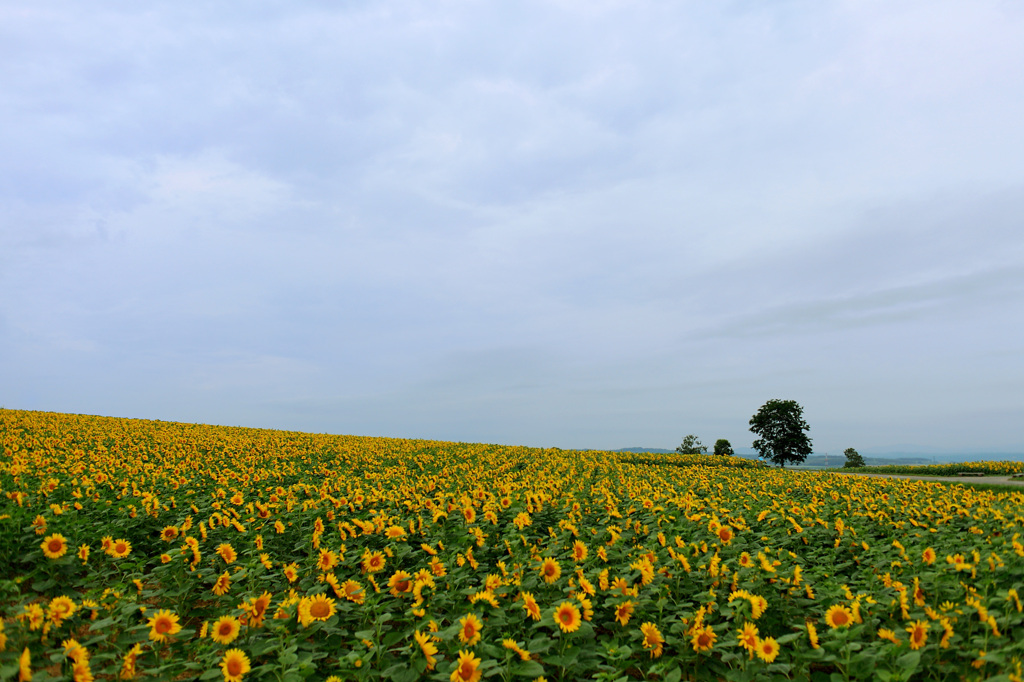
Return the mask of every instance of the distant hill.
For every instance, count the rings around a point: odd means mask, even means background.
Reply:
[[[675,452],[675,450],[652,448],[632,447],[624,448],[614,451],[617,452],[645,453],[666,454]]]

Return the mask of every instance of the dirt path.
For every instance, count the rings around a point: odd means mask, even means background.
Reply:
[[[976,483],[1006,485],[1017,486],[1024,486],[1024,479],[1018,480],[1013,480],[1008,476],[923,476],[917,475],[895,474],[861,473],[843,472],[835,472],[844,475],[879,477],[908,479],[912,480],[935,481],[950,482],[966,484]]]

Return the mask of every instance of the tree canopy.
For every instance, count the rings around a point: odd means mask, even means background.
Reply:
[[[759,436],[752,445],[761,457],[784,467],[787,462],[796,463],[803,462],[812,451],[810,438],[806,434],[810,427],[802,417],[803,408],[794,400],[771,399],[766,402],[750,420],[750,431]]]
[[[718,455],[735,455],[734,451],[729,440],[722,438],[715,441],[713,449],[713,454]]]
[[[844,468],[856,468],[865,466],[865,461],[855,448],[847,448],[844,452],[846,459],[844,464]]]
[[[685,435],[681,445],[676,448],[676,451],[682,454],[707,454],[707,447],[701,444],[701,442],[694,434]]]

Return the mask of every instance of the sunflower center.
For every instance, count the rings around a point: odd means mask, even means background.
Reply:
[[[395,586],[397,590],[401,592],[407,592],[410,588],[410,583],[408,579],[404,579],[396,582]]]
[[[328,603],[323,601],[317,601],[312,604],[310,608],[310,615],[316,618],[326,618],[330,612],[330,608]]]
[[[241,674],[242,670],[242,665],[240,660],[233,658],[227,661],[227,670],[231,676],[237,676]]]
[[[155,624],[155,630],[160,634],[164,634],[170,631],[171,627],[171,622],[167,619],[158,619]]]

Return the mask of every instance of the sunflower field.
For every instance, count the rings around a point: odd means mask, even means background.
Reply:
[[[1024,655],[1024,496],[928,482],[778,470],[736,458],[699,455],[646,456],[491,445],[326,435],[7,410],[0,410],[0,680],[268,680],[282,682],[357,680],[761,680],[1021,680]]]

